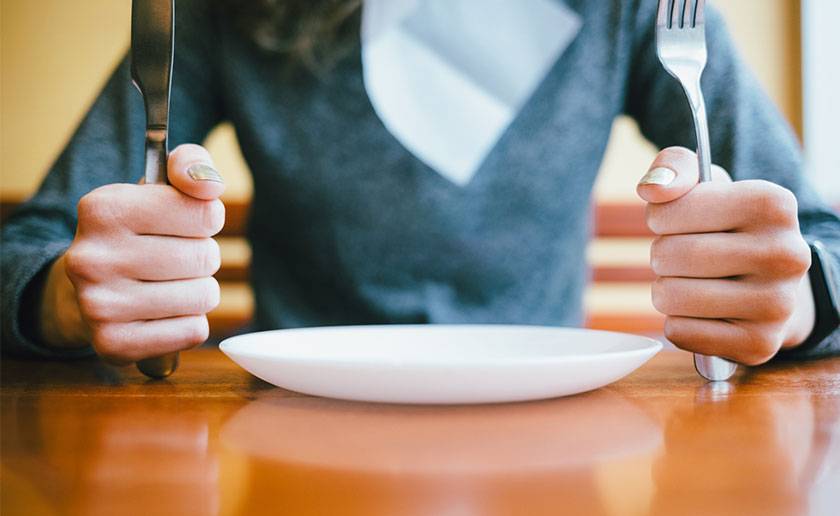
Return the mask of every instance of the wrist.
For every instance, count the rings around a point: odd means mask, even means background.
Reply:
[[[823,244],[818,240],[814,240],[809,243],[812,256],[812,263],[808,273],[815,307],[815,323],[812,332],[802,344],[796,350],[797,355],[803,353],[814,356],[815,350],[828,337],[840,327],[840,295],[837,290],[837,276],[834,258],[829,253]]]
[[[50,346],[60,348],[73,348],[87,346],[90,340],[88,327],[81,315],[76,298],[75,289],[66,274],[64,266],[64,257],[60,256],[50,267],[44,286],[39,313],[40,334],[45,343]]]

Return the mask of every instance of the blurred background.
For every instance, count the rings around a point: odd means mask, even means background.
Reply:
[[[77,3],[64,0],[2,0],[0,7],[0,44],[2,75],[0,86],[0,198],[5,212],[32,194],[117,62],[124,56],[129,43],[130,1],[86,0]],[[805,145],[810,171],[824,196],[835,205],[840,205],[840,155],[832,149],[839,104],[833,97],[840,88],[840,69],[836,61],[840,39],[829,23],[840,18],[840,3],[826,0],[718,0],[712,4],[722,10],[742,54]],[[662,320],[650,305],[648,258],[649,237],[644,229],[641,206],[634,193],[635,184],[656,152],[641,138],[632,121],[620,118],[615,125],[613,135],[596,191],[596,237],[589,252],[595,280],[586,299],[591,327],[659,334]],[[221,126],[206,141],[229,185],[225,197],[229,213],[228,229],[221,238],[224,265],[219,277],[223,284],[222,303],[210,319],[216,335],[226,334],[247,321],[253,304],[246,280],[250,252],[241,235],[251,189],[248,171],[238,151],[234,131],[228,126]]]

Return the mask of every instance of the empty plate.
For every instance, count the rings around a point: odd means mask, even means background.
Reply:
[[[306,394],[351,400],[395,403],[452,404],[505,402],[543,399],[585,392],[614,382],[641,366],[661,349],[661,344],[653,339],[627,334],[571,328],[495,325],[386,325],[313,328],[269,331],[236,336],[221,342],[220,349],[247,371],[276,386]]]

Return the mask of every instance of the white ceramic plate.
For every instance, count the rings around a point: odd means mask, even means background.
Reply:
[[[588,391],[616,381],[642,365],[661,349],[659,341],[634,335],[578,329],[530,326],[476,325],[387,325],[315,328],[269,331],[236,336],[222,342],[220,348],[239,365],[256,376],[279,387],[307,394],[350,400],[397,403],[450,404],[508,402],[550,398]]]

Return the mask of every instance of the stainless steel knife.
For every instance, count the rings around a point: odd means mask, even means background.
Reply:
[[[167,173],[169,110],[174,48],[174,0],[132,0],[131,23],[131,74],[133,82],[143,97],[146,117],[145,150],[145,183],[150,184],[168,184]],[[174,372],[178,365],[180,355],[177,352],[142,360],[137,363],[138,369],[151,378],[165,378]]]

